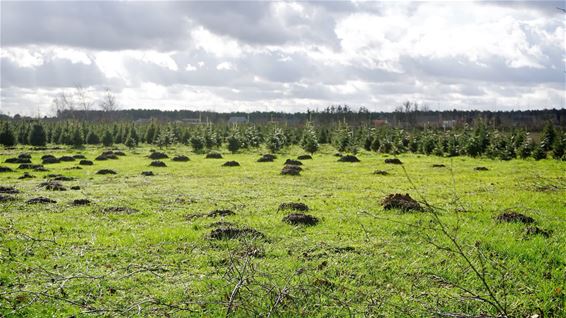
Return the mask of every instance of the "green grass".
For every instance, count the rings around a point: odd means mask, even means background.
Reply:
[[[443,313],[463,313],[473,316],[498,314],[492,305],[472,298],[447,280],[482,296],[487,291],[462,257],[434,246],[454,247],[440,232],[431,212],[404,213],[381,208],[380,199],[391,193],[408,193],[420,201],[426,198],[463,247],[464,252],[478,268],[485,259],[486,280],[511,316],[565,317],[566,245],[566,163],[552,160],[533,161],[529,160],[497,161],[464,157],[448,158],[402,155],[403,166],[384,165],[384,155],[362,152],[359,163],[339,163],[329,147],[305,161],[301,177],[279,175],[285,159],[301,154],[300,149],[290,149],[272,163],[256,163],[260,151],[235,154],[224,153],[224,159],[207,159],[182,147],[164,150],[170,155],[188,154],[190,162],[174,162],[164,158],[168,168],[148,167],[149,148],[144,146],[117,160],[99,161],[80,170],[68,170],[79,162],[47,165],[49,172],[32,172],[36,179],[17,180],[23,172],[14,164],[0,164],[14,168],[15,172],[0,173],[0,186],[14,186],[21,191],[13,202],[0,202],[0,317],[60,317],[97,315],[112,316],[138,315],[145,316],[285,316],[373,316],[396,317],[433,316]],[[186,214],[205,213],[215,209],[231,209],[237,214],[222,219],[264,233],[266,238],[225,240],[209,240],[210,224],[223,218],[198,218],[188,221]],[[291,226],[281,220],[290,211],[277,211],[280,202],[304,202],[321,222],[311,227]],[[550,236],[526,236],[524,224],[496,222],[494,218],[507,208],[533,217],[539,227],[552,232]],[[65,186],[80,185],[81,191],[52,192],[37,187],[50,172],[74,177],[77,181],[62,182]],[[44,153],[59,155],[82,153],[92,160],[104,149],[90,148],[83,150],[30,151],[36,164]],[[133,214],[103,213],[103,207],[126,206],[141,211]],[[24,200],[42,195],[58,201],[54,204],[27,205]],[[94,202],[89,206],[74,207],[70,201],[84,197]],[[23,149],[0,151],[0,162],[23,151]],[[115,169],[119,174],[109,176],[95,175],[102,168]],[[226,160],[237,160],[242,167],[220,167]],[[390,171],[388,177],[371,174],[377,169]],[[139,175],[145,170],[154,170],[154,178]],[[487,166],[490,171],[473,171],[476,166]],[[444,163],[446,168],[430,168],[434,163]]]

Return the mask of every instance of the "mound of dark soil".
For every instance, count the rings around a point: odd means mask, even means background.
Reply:
[[[309,208],[306,204],[298,202],[287,202],[285,203],[281,203],[278,208],[278,210],[290,210],[303,211],[307,211],[310,209]]]
[[[23,159],[30,159],[32,158],[31,155],[32,154],[26,153],[20,153],[18,156],[18,158]]]
[[[10,172],[14,171],[12,169],[8,167],[0,166],[0,173],[5,172]]]
[[[337,157],[341,157],[344,155],[341,153],[335,153],[334,156]]]
[[[75,179],[75,178],[62,175],[58,174],[51,174],[46,176],[47,178],[51,178],[51,180],[56,181],[74,181]]]
[[[36,197],[38,198],[33,198],[26,201],[27,204],[42,204],[53,203],[57,203],[56,201],[45,197]]]
[[[383,170],[376,170],[372,173],[378,175],[389,175],[389,173],[387,171]]]
[[[258,162],[273,162],[276,157],[275,155],[269,154],[265,154],[256,161]]]
[[[73,190],[80,190],[81,189],[80,186],[71,186],[70,189]]]
[[[172,161],[179,162],[185,162],[190,161],[190,158],[187,156],[182,155],[178,155],[174,157],[173,156]]]
[[[222,217],[234,215],[236,214],[231,210],[225,209],[217,209],[219,210],[214,210],[208,213],[207,216],[210,217]]]
[[[72,156],[74,159],[86,159],[86,157],[82,154],[76,154]]]
[[[534,218],[524,215],[523,214],[511,211],[509,211],[501,214],[496,217],[496,220],[500,222],[518,222],[522,223],[527,224],[533,223],[535,221]]]
[[[417,201],[411,198],[409,194],[405,194],[405,195],[397,193],[398,194],[391,194],[387,196],[382,200],[381,204],[385,210],[393,209],[397,209],[401,210],[405,212],[412,211],[424,211],[424,210]]]
[[[109,159],[105,156],[103,155],[102,155],[98,156],[94,159],[97,161],[104,161]]]
[[[282,219],[282,221],[293,225],[307,225],[311,226],[317,224],[319,220],[315,217],[314,216],[301,213],[293,213],[286,216]]]
[[[89,166],[94,164],[93,161],[89,160],[85,160],[87,159],[83,160],[80,160],[79,164],[82,165],[87,165]]]
[[[157,160],[156,161],[152,161],[149,166],[156,167],[167,167],[167,166],[164,162]]]
[[[58,158],[52,157],[48,157],[44,159],[42,159],[42,163],[45,164],[53,164],[60,163],[60,160]]]
[[[240,164],[236,161],[229,161],[225,162],[222,166],[229,167],[233,167],[240,166]]]
[[[342,156],[339,160],[338,158],[338,162],[360,162],[360,161],[356,156],[352,155],[344,155],[346,156]]]
[[[38,167],[42,167],[42,165],[28,164],[20,164],[18,167],[18,169],[36,169]]]
[[[34,178],[36,177],[32,175],[27,172],[23,172],[25,173],[21,176],[17,178],[20,179],[27,179]]]
[[[117,174],[117,172],[111,169],[102,169],[98,171],[97,170],[96,174],[104,175],[108,175],[109,174],[113,175]]]
[[[33,168],[34,171],[41,171],[39,172],[50,171],[42,165],[34,165]]]
[[[302,164],[302,162],[297,160],[289,159],[287,159],[284,164],[287,165],[301,166]]]
[[[133,214],[139,212],[139,210],[127,207],[106,207],[108,208],[103,208],[102,211],[104,213],[110,213],[129,214]]]
[[[388,158],[383,161],[387,164],[403,164],[400,159],[396,158]]]
[[[486,171],[490,170],[488,168],[483,166],[478,166],[480,167],[475,167],[474,170],[477,171]]]
[[[211,152],[207,154],[206,154],[205,158],[208,159],[221,159],[223,158],[222,154],[221,154],[217,152]]]
[[[208,237],[211,239],[221,240],[226,239],[234,239],[246,237],[253,238],[264,238],[265,236],[264,234],[254,229],[250,228],[238,228],[231,226],[226,227],[220,227],[212,230]]]
[[[304,154],[306,155],[301,155],[296,158],[299,160],[312,160],[312,156],[310,155],[308,155]]]
[[[148,154],[148,158],[153,160],[164,159],[169,158],[167,154],[160,152],[152,152],[149,156]]]
[[[58,159],[62,162],[66,162],[75,161],[76,159],[72,156],[63,156]]]
[[[535,226],[527,226],[525,229],[524,234],[527,236],[541,235],[545,237],[546,238],[550,237],[551,233],[551,231],[543,229],[539,227]]]
[[[0,186],[0,193],[9,194],[15,194],[19,193],[19,189],[18,191],[16,188],[8,186]]]
[[[219,209],[221,210],[214,210],[210,212],[205,214],[203,213],[197,213],[186,215],[185,218],[189,221],[199,218],[204,217],[222,217],[234,215],[236,214],[233,211],[229,210],[223,210]]]
[[[281,170],[281,174],[284,175],[286,175],[299,176],[302,169],[301,167],[293,165],[287,165]]]
[[[117,155],[112,151],[106,151],[102,153],[102,154],[95,158],[95,160],[100,161],[108,160],[110,159],[115,160],[119,159]]]
[[[42,160],[47,159],[51,159],[49,158],[53,159],[57,159],[56,158],[55,156],[50,154],[45,154],[47,155],[43,155],[41,158]]]
[[[442,168],[446,166],[443,164],[433,164],[432,167],[435,168]]]
[[[16,200],[15,199],[14,197],[8,195],[4,195],[0,194],[0,202],[4,202]]]
[[[114,153],[113,151],[114,155],[119,156],[126,156],[126,154],[122,151],[114,151]]]
[[[68,190],[59,182],[53,181],[50,180],[39,184],[40,187],[43,187],[47,190],[56,191],[64,191]]]
[[[90,200],[86,199],[76,199],[72,201],[72,205],[79,206],[85,205],[89,205],[91,202]]]
[[[5,161],[5,163],[13,163],[11,164],[20,163],[31,163],[31,160],[28,158],[7,158]]]
[[[144,171],[140,174],[143,176],[154,176],[156,175],[152,172],[154,171]]]
[[[82,170],[83,168],[79,166],[75,166],[71,167],[65,168],[65,170]]]

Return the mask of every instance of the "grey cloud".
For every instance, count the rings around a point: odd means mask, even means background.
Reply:
[[[188,24],[184,16],[177,11],[176,7],[166,2],[117,2],[97,1],[79,2],[57,1],[35,1],[9,2],[1,1],[1,46],[17,46],[33,44],[46,44],[108,50],[151,48],[174,49],[187,38]]]

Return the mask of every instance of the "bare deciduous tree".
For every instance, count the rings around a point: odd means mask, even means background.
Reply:
[[[78,106],[80,110],[87,111],[91,110],[93,103],[88,97],[86,93],[86,90],[80,85],[76,85],[75,87],[76,91],[75,93],[77,101]]]
[[[105,94],[101,103],[100,104],[100,108],[104,111],[108,112],[110,111],[114,111],[118,109],[118,107],[115,96],[113,94],[110,89],[106,88]]]
[[[56,114],[57,115],[61,114],[64,111],[71,111],[75,110],[75,101],[73,96],[65,92],[61,92],[53,99],[52,106],[53,107]]]

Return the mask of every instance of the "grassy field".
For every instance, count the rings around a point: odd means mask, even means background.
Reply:
[[[298,148],[279,155],[274,162],[257,163],[259,152],[224,153],[224,159],[207,159],[182,147],[162,150],[170,155],[183,154],[190,156],[188,163],[162,159],[168,167],[149,167],[149,147],[125,150],[126,155],[116,160],[99,161],[75,171],[79,161],[45,165],[49,172],[29,172],[37,178],[18,180],[23,173],[16,164],[1,163],[15,171],[0,173],[0,185],[18,188],[15,200],[0,202],[0,317],[134,316],[236,316],[311,317],[364,316],[389,317],[442,316],[458,317],[495,316],[504,312],[510,317],[564,317],[566,277],[566,163],[553,160],[523,160],[501,161],[463,157],[450,158],[402,155],[403,165],[384,165],[385,156],[366,152],[358,153],[359,163],[340,163],[328,147],[304,162],[302,176],[280,176],[284,160],[302,154]],[[385,211],[379,202],[390,193],[409,193],[412,197],[433,207],[424,212]],[[281,221],[291,211],[277,210],[283,202],[303,202],[311,209],[307,212],[321,220],[315,226],[294,226]],[[235,239],[213,239],[208,236],[217,228],[225,228],[219,220],[261,232],[265,236],[245,236]],[[93,161],[104,149],[89,148],[79,151],[69,149],[30,151],[34,163],[41,163],[41,156],[48,153],[58,156],[81,153]],[[68,191],[49,191],[38,186],[48,174],[62,174],[76,179],[61,182]],[[498,222],[495,217],[506,211],[515,211],[536,219],[534,224]],[[193,214],[206,213],[218,209],[231,209],[236,215],[221,217],[186,217]],[[23,153],[24,149],[0,150],[0,162]],[[26,204],[26,200],[41,196],[58,201],[50,204]],[[128,207],[139,212],[107,211],[108,207]],[[91,205],[74,206],[73,199],[90,199]],[[226,160],[237,160],[241,167],[221,167]],[[96,175],[103,168],[115,169],[117,175]],[[539,228],[549,235],[525,232],[528,226]],[[372,174],[376,169],[389,171],[389,175]],[[141,176],[142,171],[152,170],[156,176]],[[486,166],[489,171],[475,171],[476,166]],[[445,164],[445,168],[432,168],[432,164]],[[80,190],[70,190],[70,186],[80,186]]]

